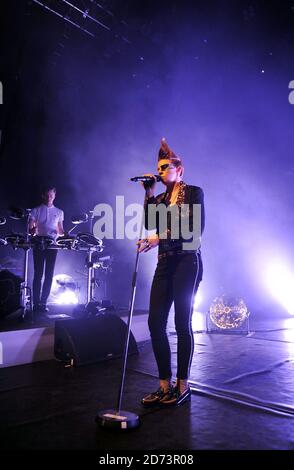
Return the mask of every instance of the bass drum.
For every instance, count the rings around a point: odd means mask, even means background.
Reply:
[[[0,319],[12,313],[17,310],[20,306],[20,290],[22,279],[14,274],[7,270],[2,270],[0,273]]]

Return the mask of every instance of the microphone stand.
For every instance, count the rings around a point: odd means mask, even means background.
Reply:
[[[140,423],[139,416],[134,413],[127,411],[121,409],[123,394],[125,379],[126,368],[131,327],[136,291],[139,260],[139,251],[136,252],[135,266],[132,279],[132,289],[131,298],[128,316],[127,329],[124,346],[121,376],[121,380],[119,390],[116,409],[109,409],[98,412],[96,419],[97,424],[103,427],[115,430],[125,430],[138,427]],[[140,231],[140,235],[139,239],[143,238],[142,237],[144,225],[144,219],[145,215],[143,210]]]

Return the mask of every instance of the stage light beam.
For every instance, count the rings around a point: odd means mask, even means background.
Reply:
[[[203,299],[202,295],[200,291],[198,291],[195,296],[194,298],[194,302],[193,309],[195,311],[197,311],[198,308],[201,304],[203,300]]]
[[[286,309],[289,314],[294,315],[294,275],[288,267],[279,262],[274,262],[267,267],[265,274],[265,281],[267,289],[271,292],[274,298]]]

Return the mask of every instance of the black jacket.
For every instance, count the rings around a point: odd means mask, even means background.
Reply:
[[[168,211],[167,222],[167,238],[165,239],[161,238],[160,233],[159,214],[157,213],[155,218],[148,217],[148,207],[153,204],[156,207],[161,204],[168,205],[165,201],[166,193],[162,193],[154,197],[154,196],[148,199],[145,199],[145,203],[144,207],[145,211],[145,228],[148,230],[153,230],[155,229],[160,238],[159,247],[159,254],[164,252],[173,250],[180,251],[183,249],[183,242],[190,243],[193,237],[186,239],[182,237],[181,225],[181,221],[179,221],[179,238],[171,238],[172,233],[170,233],[171,227],[171,215]],[[204,195],[202,188],[196,186],[186,185],[184,191],[185,191],[184,198],[184,204],[189,206],[189,213],[185,216],[189,217],[188,223],[191,233],[195,227],[195,221],[193,225],[193,204],[201,204],[201,227],[199,227],[201,234],[203,233],[205,224]],[[180,205],[177,217],[179,217],[182,221],[185,215],[182,211]]]

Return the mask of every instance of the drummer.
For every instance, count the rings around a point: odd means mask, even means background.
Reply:
[[[46,186],[42,192],[42,204],[32,209],[29,219],[29,231],[31,235],[49,237],[55,241],[58,236],[64,234],[63,224],[64,218],[64,212],[53,204],[56,196],[56,188],[52,186]],[[48,311],[46,304],[50,293],[57,253],[57,250],[51,249],[41,249],[36,246],[33,250],[34,269],[33,290],[33,301],[34,311],[44,313]],[[41,294],[41,285],[45,267],[45,274]]]

